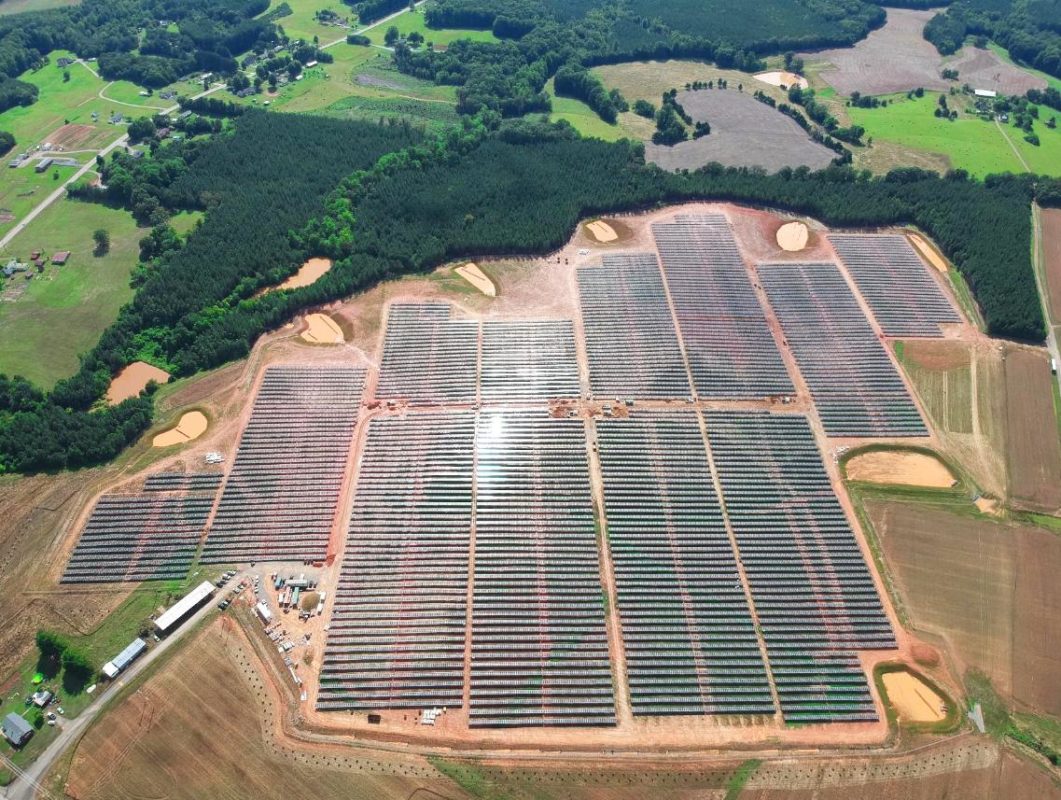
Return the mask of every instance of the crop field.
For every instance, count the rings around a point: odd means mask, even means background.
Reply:
[[[1054,379],[1050,373],[1048,357],[1045,353],[1022,348],[1011,351],[1005,361],[1007,422],[1006,459],[1010,482],[1010,498],[1017,506],[1053,513],[1061,509],[1061,444],[1058,437],[1054,403]]]
[[[69,6],[77,4],[81,0],[6,0],[0,4],[0,15],[14,14],[23,12],[40,11]]]
[[[154,797],[169,800],[248,797],[311,796],[325,800],[399,800],[419,796],[462,797],[459,790],[422,760],[383,756],[377,761],[354,749],[297,747],[278,741],[278,713],[257,672],[258,659],[224,621],[213,622],[124,701],[112,709],[78,743],[70,765],[65,792],[79,800],[110,800],[117,797]]]
[[[272,367],[265,373],[249,420],[243,432],[233,468],[225,484],[222,497],[203,550],[203,562],[222,562],[272,560],[323,560],[326,554],[337,502],[360,405],[365,370],[346,366],[310,367],[289,365]]]
[[[1047,302],[1051,319],[1055,322],[1061,321],[1061,209],[1043,209],[1041,213],[1042,227],[1043,259],[1047,292]]]
[[[881,344],[839,271],[833,264],[760,264],[759,276],[813,396],[826,431],[833,436],[924,436],[927,432],[919,412],[887,353]]]
[[[829,149],[813,141],[795,121],[751,96],[753,86],[758,89],[758,82],[746,75],[745,92],[737,91],[735,86],[725,90],[716,89],[679,92],[677,99],[694,121],[706,121],[712,126],[710,135],[669,146],[646,144],[646,159],[668,170],[694,169],[715,161],[727,166],[761,166],[771,173],[785,166],[819,169],[828,165],[836,155]]]
[[[903,235],[834,235],[829,239],[866,300],[883,331],[887,336],[908,337],[937,337],[942,335],[940,323],[959,323],[961,319],[956,310],[934,279],[928,268]]]
[[[698,397],[718,399],[742,399],[793,394],[793,387],[726,219],[723,215],[682,216],[667,223],[655,223],[652,228]]]
[[[992,89],[1010,94],[1022,94],[1030,88],[1045,88],[1046,82],[1005,61],[992,51],[967,47],[954,56],[945,58],[921,35],[925,24],[934,15],[934,11],[899,9],[887,9],[887,24],[850,48],[841,48],[805,54],[808,70],[842,95],[849,95],[854,91],[875,95],[903,92],[920,87],[944,91],[954,84],[940,77],[943,68],[958,69],[959,84],[968,82],[976,88]]]
[[[78,370],[78,355],[89,350],[117,315],[119,308],[133,296],[128,280],[138,259],[138,242],[145,234],[128,213],[101,205],[66,200],[53,204],[34,220],[0,256],[27,259],[31,249],[39,248],[47,255],[63,249],[73,252],[68,264],[58,267],[47,265],[42,275],[27,281],[22,272],[5,283],[5,291],[25,288],[14,302],[0,302],[0,337],[5,343],[0,349],[0,373],[23,375],[45,389]],[[110,248],[107,255],[94,256],[93,231],[102,227],[110,233]]]
[[[959,509],[908,502],[867,499],[866,510],[895,577],[903,603],[914,627],[941,635],[950,642],[964,666],[982,670],[1003,693],[1040,711],[1057,715],[1061,709],[1061,695],[1055,678],[1061,665],[1054,643],[1061,634],[1057,609],[1061,607],[1061,591],[1052,577],[1061,566],[1061,539],[1053,532],[1028,526],[996,522]]]
[[[1029,171],[1050,175],[1061,175],[1061,128],[1051,130],[1042,122],[1034,126],[1041,143],[1038,147],[1023,140],[1023,132],[1009,125],[999,125],[970,114],[960,113],[956,120],[948,121],[932,116],[938,101],[939,93],[926,92],[923,98],[908,98],[904,95],[892,96],[887,107],[874,109],[854,108],[844,109],[854,124],[862,125],[875,142],[886,142],[919,151],[942,154],[949,159],[951,167],[965,169],[977,177],[1005,171],[1017,173]],[[1040,119],[1044,120],[1057,113],[1040,106]]]

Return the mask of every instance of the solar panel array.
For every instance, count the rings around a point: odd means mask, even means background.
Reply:
[[[375,418],[370,423],[353,506],[346,549],[322,668],[318,707],[323,710],[344,709],[458,707],[462,704],[472,491],[474,414],[470,412],[416,414],[399,418]]]
[[[495,412],[481,414],[477,435],[475,563],[473,597],[470,725],[495,727],[615,724],[615,711],[584,426],[580,420],[551,418],[547,412]]]
[[[221,472],[199,473],[159,472],[146,477],[143,488],[144,491],[205,491],[216,492],[221,484],[223,476]]]
[[[932,276],[905,236],[894,234],[867,235],[863,234],[831,234],[829,238],[874,314],[884,333],[890,336],[937,337],[943,335],[939,323],[958,323],[962,319]]]
[[[865,317],[859,304],[836,265],[824,263],[761,264],[759,275],[801,371],[809,387],[826,432],[832,436],[924,436],[928,433],[921,416],[890,358]]]
[[[485,322],[483,333],[481,389],[483,402],[532,401],[578,397],[580,393],[579,371],[576,356],[573,323],[567,320],[549,321]]]
[[[877,719],[865,676],[854,650],[895,648],[894,635],[859,545],[835,494],[805,416],[719,411],[706,413],[708,438],[721,482],[723,497],[752,593],[785,719],[796,723]]]
[[[378,398],[407,400],[411,406],[476,402],[479,323],[473,320],[450,319],[451,309],[447,303],[398,304],[389,307],[382,360],[376,394]]]
[[[794,389],[726,219],[722,214],[680,215],[665,223],[654,223],[652,228],[696,391],[700,397],[714,399],[745,399],[792,394]]]
[[[187,573],[197,548],[214,499],[213,493],[176,496],[153,492],[148,494],[104,495],[98,500],[71,556],[61,581],[65,583],[87,583],[137,581],[183,577]]]
[[[202,562],[229,562],[295,560],[324,560],[364,386],[365,370],[346,366],[318,366],[284,365],[267,368],[204,548]]]
[[[626,419],[603,420],[597,426],[609,542],[613,563],[633,714],[638,715],[722,714],[772,715],[776,711],[758,641],[711,474],[696,412],[660,413],[638,412]]]
[[[592,392],[602,396],[646,399],[691,397],[687,374],[657,261],[653,254],[617,254],[604,256],[602,266],[578,269],[578,281]]]

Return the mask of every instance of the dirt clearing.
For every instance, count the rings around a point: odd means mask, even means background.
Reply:
[[[954,58],[944,59],[923,36],[923,27],[937,12],[926,10],[887,9],[887,23],[851,48],[839,48],[803,55],[808,65],[824,65],[819,74],[823,80],[843,95],[849,95],[854,91],[875,95],[906,91],[919,87],[944,91],[953,86],[968,83],[975,88],[991,89],[1009,94],[1022,94],[1030,88],[1045,88],[1046,82],[1002,61],[994,52],[966,47]],[[944,80],[941,76],[943,68],[958,69],[958,82]]]
[[[665,146],[646,143],[646,159],[668,170],[695,169],[716,161],[726,166],[761,166],[771,173],[786,166],[819,169],[829,165],[835,156],[834,152],[811,140],[795,121],[755,99],[750,93],[740,92],[732,88],[679,92],[677,99],[695,121],[707,121],[711,126],[711,133],[698,139],[692,139],[673,146]]]
[[[208,425],[208,419],[201,411],[193,410],[182,415],[176,427],[155,436],[152,441],[153,447],[165,447],[193,441],[206,432]]]
[[[1043,209],[1041,213],[1042,225],[1042,239],[1048,300],[1051,318],[1056,322],[1061,322],[1061,209]]]
[[[809,84],[806,78],[791,72],[783,71],[770,71],[756,74],[753,76],[758,80],[769,85],[781,88],[786,89],[796,86],[803,89],[808,88]]]
[[[297,272],[278,285],[261,290],[257,295],[260,296],[275,291],[303,288],[312,284],[329,271],[333,265],[331,260],[326,258],[311,258],[301,266]]]
[[[98,130],[95,126],[80,124],[66,124],[57,129],[45,138],[44,142],[51,144],[54,149],[68,151],[86,148],[92,143]]]
[[[905,671],[885,673],[882,678],[888,698],[903,722],[940,722],[946,717],[946,706],[942,697],[912,674]]]
[[[302,340],[315,344],[341,344],[345,341],[343,333],[339,326],[332,318],[324,314],[317,313],[306,315],[306,328],[301,334]]]
[[[1053,388],[1048,355],[1043,350],[1020,347],[1012,347],[1005,361],[1007,422],[1006,459],[1010,482],[1010,502],[1023,507],[1053,514],[1061,507],[1061,447],[1054,407]]]
[[[496,287],[492,280],[473,262],[468,263],[456,268],[455,272],[463,278],[483,294],[489,297],[497,297],[497,292]]]
[[[616,231],[607,223],[601,220],[597,220],[586,224],[586,228],[595,240],[602,243],[614,242],[618,237]]]
[[[807,245],[809,237],[809,232],[807,227],[804,223],[796,221],[786,223],[779,228],[776,234],[776,239],[780,247],[784,250],[790,252],[795,252],[802,251]]]
[[[130,398],[138,396],[147,386],[149,382],[153,381],[161,385],[166,383],[170,377],[169,373],[145,362],[137,361],[125,367],[113,378],[106,395],[107,402],[113,405]]]
[[[950,488],[955,482],[955,477],[943,463],[933,456],[915,451],[901,450],[887,451],[875,450],[858,454],[847,461],[845,469],[848,479],[874,483],[907,485],[934,488]]]
[[[926,261],[934,268],[943,274],[947,274],[949,270],[946,260],[941,256],[937,250],[933,247],[919,235],[911,233],[908,238],[915,248]]]

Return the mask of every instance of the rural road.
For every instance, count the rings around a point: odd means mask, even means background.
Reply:
[[[145,655],[128,668],[113,685],[102,689],[100,695],[77,717],[66,722],[58,735],[34,763],[24,770],[19,769],[8,761],[5,766],[16,774],[16,779],[4,789],[0,789],[0,798],[7,800],[33,800],[37,797],[47,799],[53,796],[38,783],[55,761],[74,745],[106,706],[107,696],[134,679],[165,653],[173,647],[209,613],[215,608],[216,593],[202,608],[197,611],[180,627],[169,636],[158,643]],[[246,576],[238,575],[232,580],[237,582]]]
[[[80,179],[87,173],[96,167],[95,158],[92,158],[28,213],[9,231],[0,240],[0,251],[4,248],[38,216],[53,203],[64,195],[68,187]],[[123,146],[128,140],[128,134],[122,134],[119,138],[109,144],[99,151],[97,155],[105,157],[117,148]],[[194,96],[192,99],[197,99],[225,88],[225,84],[220,84]],[[179,109],[179,105],[173,105],[164,109],[156,109],[156,113],[169,114]]]
[[[357,29],[349,31],[348,35],[352,34],[357,35],[391,21],[410,10],[407,6],[387,16],[367,25]],[[327,49],[341,43],[347,41],[345,36],[320,46],[320,49]],[[420,0],[415,3],[415,7],[419,7],[423,5],[426,0]],[[389,50],[392,48],[380,48]]]

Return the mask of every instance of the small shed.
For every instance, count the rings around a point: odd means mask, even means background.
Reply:
[[[66,264],[71,255],[71,251],[58,251],[52,255],[51,262],[54,265],[58,265],[60,266]]]
[[[22,717],[14,713],[9,713],[4,718],[0,726],[4,737],[15,747],[20,747],[28,741],[33,735],[33,727]]]
[[[997,98],[997,92],[993,90],[983,89],[974,89],[974,94],[976,97],[989,98]]]

